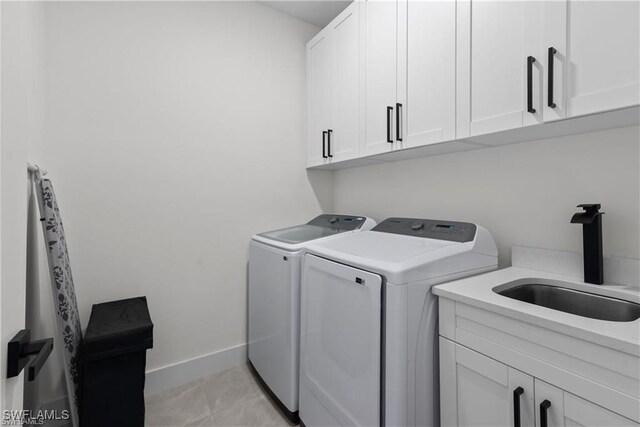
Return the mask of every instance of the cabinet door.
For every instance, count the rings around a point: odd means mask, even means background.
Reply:
[[[365,115],[365,134],[363,154],[374,154],[393,150],[395,138],[394,125],[394,114],[397,95],[396,85],[397,81],[397,2],[386,0],[368,0],[365,4]]]
[[[334,59],[333,86],[333,113],[331,123],[330,146],[331,161],[345,160],[357,156],[360,143],[359,132],[360,103],[359,92],[360,69],[359,44],[359,2],[353,2],[330,24],[331,28]]]
[[[333,54],[330,29],[328,28],[322,31],[307,44],[307,86],[307,166],[315,166],[325,163],[328,159],[326,152],[326,139],[331,120],[332,98],[332,80]]]
[[[639,424],[625,417],[619,415],[599,406],[564,391],[564,416],[565,426],[570,427],[580,426],[589,427],[629,427],[638,426]]]
[[[398,52],[399,64],[399,71],[403,70],[402,65],[406,67],[406,85],[399,87],[399,102],[403,109],[401,118],[404,122],[403,147],[413,147],[455,139],[455,106],[456,98],[455,76],[456,30],[456,3],[451,1],[430,1],[410,0],[398,5],[406,7],[406,30],[399,37],[406,36],[406,47]]]
[[[458,69],[457,84],[458,138],[478,135],[515,128],[542,122],[542,69],[538,52],[542,43],[542,2],[507,1],[459,0],[458,5],[457,27],[458,35]],[[529,55],[535,60],[529,67]],[[529,80],[531,81],[529,97]]]
[[[549,107],[548,93],[545,93],[545,120],[552,120],[566,117],[572,117],[621,108],[640,104],[640,2],[636,1],[566,1],[548,2],[545,6],[545,52],[547,72],[553,65],[553,102],[557,105],[553,108]],[[550,47],[556,50],[554,55],[547,54]],[[548,91],[548,77],[544,77],[546,82]]]
[[[564,404],[563,391],[560,389],[537,379],[535,381],[535,411],[537,411],[536,418],[536,427],[540,427],[544,423],[543,418],[546,418],[547,427],[554,427],[565,426],[564,417]]]
[[[537,379],[535,379],[535,407],[537,412],[536,421],[536,427],[546,426],[551,427],[625,427],[638,426],[639,424],[615,413]]]
[[[446,426],[511,426],[518,425],[516,421],[519,412],[520,427],[532,427],[534,423],[533,403],[534,399],[534,381],[532,377],[496,361],[441,337],[440,341],[441,397],[441,425]]]

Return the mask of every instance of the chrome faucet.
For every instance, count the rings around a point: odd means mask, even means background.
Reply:
[[[602,232],[602,222],[601,218],[604,213],[599,211],[601,204],[581,204],[576,207],[584,208],[584,212],[575,213],[571,219],[571,223],[583,224],[583,245],[584,267],[584,280],[585,282],[599,285],[603,283],[603,255]]]

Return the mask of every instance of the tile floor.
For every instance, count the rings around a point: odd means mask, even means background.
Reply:
[[[145,427],[164,426],[178,427],[207,426],[271,426],[290,427],[289,423],[272,403],[252,374],[248,366],[243,366],[225,371],[191,383],[147,397]]]

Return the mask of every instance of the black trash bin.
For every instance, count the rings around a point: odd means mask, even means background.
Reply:
[[[145,410],[144,397],[146,350],[153,347],[153,325],[149,314],[146,296],[93,305],[91,315],[81,349],[82,385],[80,403],[80,411],[81,427],[111,427],[118,426],[143,427]]]

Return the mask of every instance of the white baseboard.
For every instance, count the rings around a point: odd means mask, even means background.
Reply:
[[[145,391],[145,396],[147,396],[185,384],[189,383],[213,374],[229,369],[240,366],[247,363],[247,344],[242,344],[237,346],[181,362],[155,369],[146,372]]]

